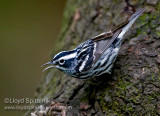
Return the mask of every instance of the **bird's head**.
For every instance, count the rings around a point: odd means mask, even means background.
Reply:
[[[74,61],[75,58],[77,54],[75,50],[71,50],[73,51],[63,51],[57,54],[53,57],[51,61],[44,64],[41,66],[47,65],[51,65],[49,66],[42,71],[44,71],[49,69],[55,67],[60,70],[64,72],[68,71],[69,70],[73,67]]]

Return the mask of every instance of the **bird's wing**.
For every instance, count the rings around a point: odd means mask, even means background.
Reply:
[[[97,45],[96,46],[94,54],[93,53],[94,59],[93,64],[96,63],[103,53],[105,51],[109,48],[114,41],[114,40],[118,39],[120,39],[116,41],[118,41],[122,39],[124,34],[129,30],[132,25],[136,20],[144,11],[144,9],[140,9],[138,10],[129,18],[124,22],[116,26],[115,28],[111,29],[111,31],[103,33],[97,36],[92,39],[95,42],[93,43]],[[120,35],[122,36],[119,36]],[[122,38],[119,38],[120,37]]]
[[[103,38],[102,40],[96,41],[94,43],[96,47],[93,54],[94,58],[93,64],[92,65],[97,62],[97,61],[101,56],[111,45],[118,36],[122,30],[120,29],[119,29],[112,35],[114,36],[108,37],[105,39]]]
[[[112,29],[110,30],[112,31],[106,32],[105,32],[91,39],[95,42],[93,43],[97,45],[96,46],[94,54],[93,53],[94,59],[93,64],[97,62],[97,61],[101,56],[105,50],[107,50],[118,36],[122,30],[122,28],[129,22],[128,20],[118,25]]]
[[[128,25],[129,20],[128,20],[124,22],[114,27],[114,28],[107,32],[105,32],[99,35],[92,38],[92,39],[94,42],[99,41],[104,39],[108,39],[112,38],[112,37],[116,31],[120,29],[126,25],[127,23]]]
[[[84,72],[91,68],[97,61],[101,56],[106,49],[108,49],[113,42],[117,37],[119,34],[121,30],[116,30],[118,31],[114,33],[113,36],[109,37],[108,36],[106,40],[104,37],[106,36],[101,34],[102,35],[95,37],[98,38],[99,38],[99,40],[94,41],[91,39],[83,43],[78,47],[80,49],[76,52],[78,53],[76,58],[76,62],[77,61],[79,62],[75,64],[79,64],[75,67],[76,72]],[[101,41],[100,38],[100,36],[101,37]]]
[[[79,72],[83,72],[87,70],[96,63],[103,54],[113,43],[116,39],[120,39],[118,38],[120,34],[123,35],[124,35],[131,26],[135,21],[143,12],[145,10],[141,9],[136,12],[128,19],[124,22],[118,25],[110,31],[109,32],[105,32],[81,44],[81,45],[77,47],[80,48],[79,53],[77,56],[77,59],[79,62],[77,66],[77,69],[79,69]]]

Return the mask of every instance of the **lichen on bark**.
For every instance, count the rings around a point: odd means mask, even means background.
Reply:
[[[99,77],[95,79],[81,80],[70,77],[66,75],[55,69],[46,72],[36,93],[37,97],[42,99],[45,98],[50,98],[52,102],[51,103],[46,105],[49,109],[44,109],[44,112],[49,115],[52,115],[61,111],[56,111],[53,109],[53,102],[62,103],[65,107],[70,106],[73,108],[65,111],[68,116],[73,115],[117,115],[160,115],[160,45],[160,1],[156,0],[140,0],[142,1],[134,0],[101,0],[80,1],[68,0],[68,2],[65,11],[65,16],[59,43],[57,43],[58,49],[56,52],[63,50],[72,49],[82,42],[105,31],[109,31],[109,29],[115,25],[120,23],[132,14],[136,9],[140,8],[144,8],[145,12],[136,22],[132,29],[126,34],[125,39],[121,48],[119,54],[112,71],[111,75],[106,74]],[[35,114],[38,115],[41,113],[37,110]],[[56,53],[54,52],[52,56]]]

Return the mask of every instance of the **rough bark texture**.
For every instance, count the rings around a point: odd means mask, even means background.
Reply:
[[[160,115],[160,1],[158,0],[68,0],[64,15],[64,20],[62,30],[63,30],[60,36],[59,42],[55,51],[52,56],[59,51],[72,49],[82,42],[105,31],[109,31],[113,26],[124,21],[138,8],[144,8],[145,12],[136,22],[131,30],[127,33],[119,54],[113,68],[112,75],[104,75],[95,79],[81,80],[70,77],[55,69],[50,70],[46,72],[37,91],[37,97],[42,99],[47,98],[51,98],[51,103],[42,105],[47,107],[34,111],[33,116],[44,114],[51,115],[58,114],[71,116],[82,115],[114,115],[112,116],[121,115]]]

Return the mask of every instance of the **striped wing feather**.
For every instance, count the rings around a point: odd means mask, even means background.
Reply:
[[[104,52],[108,49],[113,42],[118,36],[122,29],[122,27],[127,23],[123,23],[119,25],[115,27],[115,28],[108,32],[105,32],[91,39],[93,41],[88,45],[94,46],[96,43],[96,47],[94,51],[92,51],[92,56],[91,54],[90,56],[82,70],[79,72],[84,72],[91,68],[99,59],[103,53]],[[83,46],[82,50],[86,48],[86,47]],[[91,48],[89,46],[88,51],[90,51],[91,52],[89,49]],[[84,58],[83,63],[85,60]],[[85,57],[87,57],[86,55]]]
[[[130,25],[127,27],[126,28],[128,29],[123,32],[125,32],[130,28],[133,23],[144,11],[143,9],[138,9],[140,10],[136,10],[138,11],[136,12],[128,19],[124,22],[116,26],[115,28],[111,29],[111,31],[107,32],[105,32],[91,39],[92,40],[94,45],[96,44],[96,49],[93,49],[95,50],[91,52],[93,53],[91,57],[88,58],[90,59],[88,59],[86,64],[82,71],[82,72],[87,70],[96,63],[106,50],[111,46],[114,41],[119,35],[122,31],[123,27],[125,27],[126,25]]]
[[[128,24],[129,21],[128,20],[118,25],[110,31],[105,33],[100,34],[100,35],[95,37],[92,39],[95,43],[96,45],[96,49],[93,55],[94,56],[94,60],[92,65],[94,65],[98,60],[104,52],[105,51],[106,51],[118,36],[122,30],[123,27],[127,24]]]
[[[101,56],[110,46],[113,42],[118,36],[121,31],[121,29],[118,30],[114,33],[112,37],[109,37],[105,39],[103,38],[102,40],[98,41],[95,42],[96,46],[96,49],[93,55],[94,56],[94,60],[92,65],[96,63]]]

